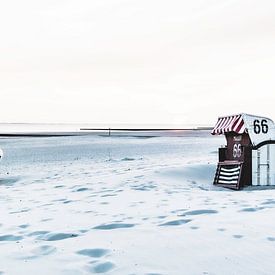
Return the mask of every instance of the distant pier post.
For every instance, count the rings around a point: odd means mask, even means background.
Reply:
[[[109,128],[108,135],[109,136],[111,136],[111,128]]]

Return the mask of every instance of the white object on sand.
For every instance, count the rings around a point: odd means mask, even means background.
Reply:
[[[275,185],[275,124],[271,119],[242,113],[243,114],[220,117],[211,133],[214,135],[224,134],[227,141],[226,147],[220,148],[219,151],[219,160],[213,184],[234,189],[239,189],[245,186],[252,185]]]

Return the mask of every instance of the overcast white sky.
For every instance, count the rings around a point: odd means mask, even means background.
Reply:
[[[0,122],[54,122],[115,123],[215,124],[217,116],[244,112],[268,116],[275,120],[275,0],[270,0],[95,0],[1,0],[0,19]]]

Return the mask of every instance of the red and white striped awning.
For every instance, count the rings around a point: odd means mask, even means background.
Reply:
[[[228,116],[224,117],[220,117],[217,122],[214,128],[211,133],[214,135],[224,134],[225,133],[230,132],[234,132],[240,134],[244,133],[246,129],[245,124],[241,113],[240,115]]]

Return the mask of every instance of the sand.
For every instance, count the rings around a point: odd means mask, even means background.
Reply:
[[[217,149],[225,140],[221,137],[211,137],[209,131],[201,131],[181,137],[155,137],[151,138],[131,137],[104,137],[90,136],[29,138],[25,137],[1,139],[0,146],[4,152],[4,157],[1,163],[0,200],[0,274],[147,274],[274,274],[275,264],[273,257],[275,253],[275,189],[262,190],[250,188],[238,192],[212,186],[217,158]]]

